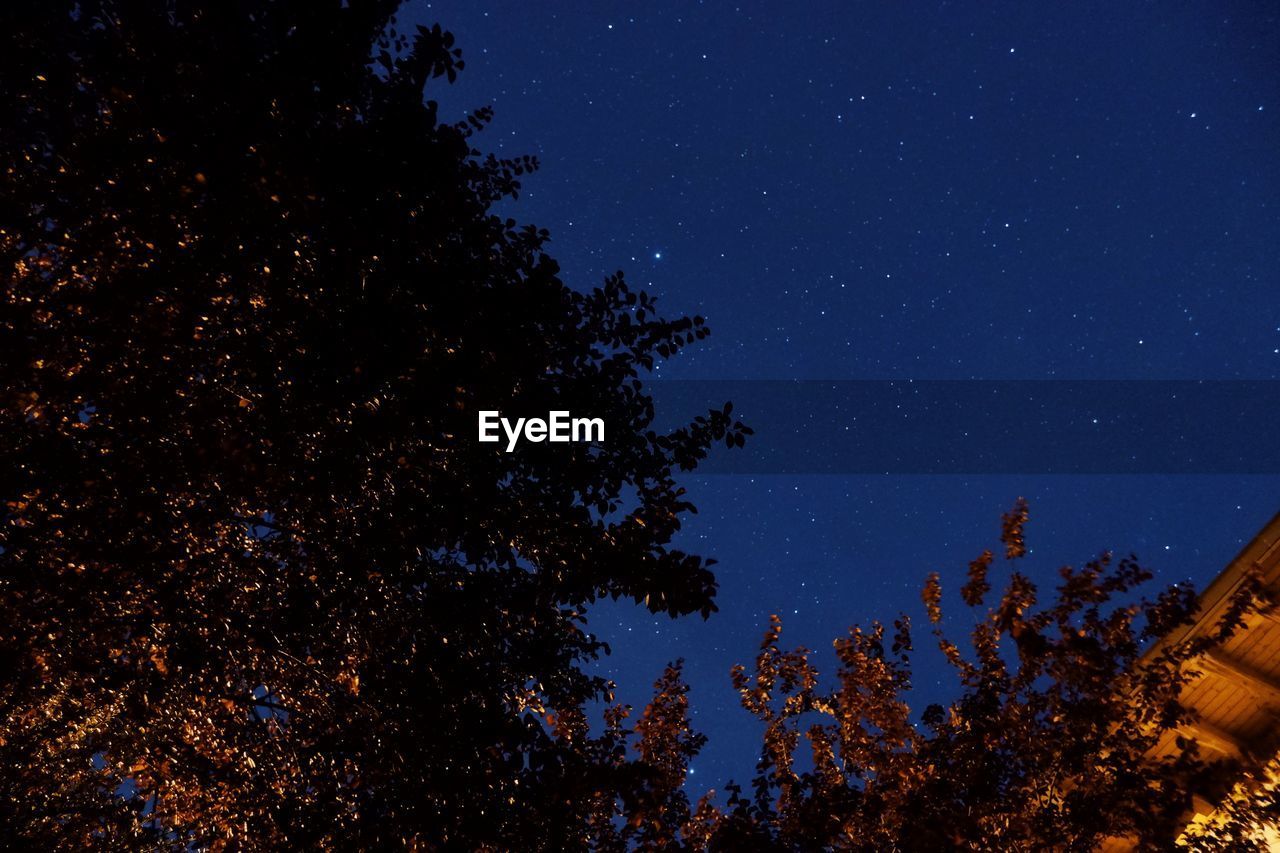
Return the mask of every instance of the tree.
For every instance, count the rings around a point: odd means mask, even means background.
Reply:
[[[630,290],[619,273],[588,293],[567,288],[544,249],[548,233],[493,213],[537,162],[483,155],[471,146],[491,111],[443,124],[423,90],[464,66],[451,36],[437,27],[398,32],[395,0],[229,0],[132,4],[101,0],[6,5],[0,39],[0,270],[0,765],[0,822],[6,835],[35,846],[514,846],[531,838],[551,849],[577,846],[605,820],[596,804],[651,789],[670,773],[617,755],[617,732],[592,740],[570,725],[609,685],[580,668],[603,648],[585,627],[586,607],[601,596],[628,597],[673,615],[714,610],[711,562],[668,546],[690,504],[675,481],[718,441],[740,445],[747,430],[724,408],[660,436],[641,378],[659,359],[708,334],[701,318],[661,319],[649,295]],[[478,409],[531,413],[565,410],[605,419],[608,441],[589,445],[522,444],[513,452],[474,441]]]
[[[1217,822],[1189,830],[1183,843],[1200,850],[1266,850],[1256,827],[1280,820],[1280,793],[1260,766],[1203,753],[1194,738],[1178,736],[1173,756],[1152,757],[1160,738],[1194,720],[1194,712],[1179,702],[1179,693],[1195,671],[1195,658],[1236,631],[1247,613],[1268,604],[1257,577],[1242,585],[1212,632],[1174,641],[1175,632],[1195,619],[1199,600],[1188,586],[1172,586],[1152,598],[1134,600],[1134,590],[1152,578],[1133,558],[1116,560],[1107,553],[1079,568],[1063,567],[1054,600],[1041,607],[1038,586],[1026,575],[1013,569],[998,602],[981,613],[992,585],[993,554],[987,550],[971,563],[959,596],[976,613],[968,656],[943,632],[942,587],[936,572],[925,584],[923,597],[936,644],[958,676],[962,694],[946,707],[932,706],[916,717],[907,703],[913,645],[909,617],[852,631],[834,643],[838,663],[834,686],[826,689],[807,649],[783,650],[780,621],[774,616],[751,673],[738,666],[732,675],[744,708],[764,723],[763,746],[751,795],[731,784],[725,804],[706,796],[681,831],[682,842],[698,850],[1097,850],[1106,839],[1123,839],[1143,850],[1169,850],[1186,825],[1193,791],[1225,798]],[[1003,520],[1004,557],[1011,563],[1023,557],[1027,507],[1021,502]],[[1253,780],[1224,797],[1237,779]]]

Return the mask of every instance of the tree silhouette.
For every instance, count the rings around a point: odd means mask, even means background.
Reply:
[[[1246,614],[1269,603],[1256,576],[1241,585],[1211,632],[1175,641],[1170,636],[1197,618],[1198,598],[1187,586],[1169,587],[1154,598],[1134,600],[1133,591],[1152,577],[1131,558],[1116,560],[1106,554],[1080,568],[1063,567],[1054,601],[1039,607],[1037,586],[1027,575],[1012,570],[1000,599],[982,614],[995,558],[989,550],[972,562],[959,596],[976,611],[968,655],[944,632],[940,576],[929,577],[922,595],[937,646],[960,678],[961,695],[944,708],[935,704],[916,717],[907,704],[913,646],[909,618],[852,631],[834,643],[838,663],[833,686],[826,689],[808,650],[780,647],[781,622],[774,616],[751,672],[738,666],[732,674],[744,707],[764,724],[763,745],[752,793],[730,784],[726,802],[707,795],[680,829],[680,842],[696,850],[1096,850],[1108,840],[1142,850],[1169,850],[1187,825],[1194,792],[1223,801],[1215,821],[1188,829],[1183,843],[1196,850],[1267,850],[1257,827],[1280,820],[1278,785],[1256,761],[1203,754],[1194,737],[1178,737],[1173,755],[1152,753],[1162,738],[1194,720],[1195,712],[1179,703],[1180,690],[1194,675],[1196,658],[1237,630]],[[1003,520],[1004,556],[1010,563],[1025,556],[1026,505],[1020,502]],[[670,753],[687,763],[689,736],[672,737]],[[663,692],[679,694],[678,681]]]
[[[397,30],[394,0],[228,0],[139,4],[56,0],[6,5],[0,25],[0,251],[4,280],[0,317],[0,818],[5,836],[36,846],[356,846],[573,847],[606,830],[617,796],[667,818],[680,810],[670,766],[627,759],[620,713],[594,740],[579,725],[583,703],[607,696],[608,684],[580,670],[602,647],[585,628],[585,607],[601,596],[629,597],[672,615],[714,610],[710,561],[668,547],[690,504],[674,480],[719,441],[740,445],[746,431],[725,406],[667,435],[650,430],[654,408],[638,377],[706,332],[701,318],[664,319],[617,274],[589,293],[566,288],[544,247],[548,233],[493,213],[537,163],[483,155],[471,146],[491,111],[443,124],[423,89],[463,68],[451,36],[438,27]],[[561,409],[605,419],[608,441],[589,445],[523,444],[514,451],[474,441],[478,409],[533,413]]]
[[[537,162],[482,155],[472,144],[491,111],[443,124],[423,90],[463,68],[451,36],[437,27],[398,31],[395,0],[274,0],[139,4],[53,1],[5,5],[0,22],[0,502],[0,836],[25,847],[622,849],[1091,849],[1111,837],[1162,850],[1182,828],[1191,790],[1216,791],[1261,769],[1206,756],[1186,737],[1173,757],[1151,758],[1152,745],[1192,716],[1177,700],[1191,664],[1259,602],[1258,584],[1244,585],[1215,634],[1143,651],[1194,618],[1196,597],[1183,587],[1131,604],[1130,594],[1151,576],[1134,561],[1105,558],[1063,572],[1054,603],[1039,605],[1037,584],[1013,570],[997,603],[977,619],[967,654],[943,632],[941,579],[927,581],[924,601],[938,646],[960,677],[961,697],[915,718],[907,704],[913,638],[907,618],[839,639],[835,685],[825,689],[807,650],[783,650],[775,620],[751,671],[733,673],[743,704],[765,727],[754,790],[690,804],[685,775],[704,738],[692,729],[678,664],[661,675],[654,700],[632,724],[626,707],[611,707],[594,735],[585,709],[611,689],[581,667],[604,649],[586,628],[586,609],[601,596],[627,597],[673,615],[712,612],[715,583],[707,560],[669,547],[690,504],[675,480],[719,442],[738,446],[749,432],[725,407],[658,435],[642,375],[707,332],[700,318],[664,319],[617,274],[589,293],[566,288],[541,231],[495,214]],[[472,440],[481,408],[520,414],[564,410],[605,419],[608,441],[586,445],[521,444],[514,452]],[[1203,848],[1250,847],[1249,827],[1280,812],[1273,785],[1256,784],[1190,841]],[[992,589],[993,555],[972,562],[960,598],[981,612]],[[1004,518],[1005,560],[1024,556],[1022,505]]]

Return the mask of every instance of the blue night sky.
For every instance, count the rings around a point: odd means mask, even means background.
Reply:
[[[488,103],[497,115],[476,145],[501,155],[536,154],[543,164],[509,214],[549,229],[566,283],[586,289],[617,268],[658,295],[668,314],[705,314],[715,333],[658,371],[663,379],[1280,379],[1280,14],[1268,3],[562,3],[414,2],[407,5],[401,23],[439,22],[457,36],[467,67],[454,87],[429,90],[449,121]],[[1138,554],[1162,582],[1209,580],[1280,507],[1280,477],[1208,475],[739,476],[690,476],[686,483],[701,512],[686,525],[682,545],[719,559],[720,612],[709,620],[656,618],[632,604],[596,607],[591,625],[616,651],[601,667],[620,683],[620,698],[640,705],[666,660],[685,657],[698,726],[712,739],[695,766],[696,789],[750,776],[760,733],[729,687],[729,666],[751,661],[769,612],[784,616],[784,640],[825,650],[849,625],[908,611],[922,621],[918,589],[929,570],[953,581],[998,532],[999,514],[1024,494],[1032,506],[1030,574],[1049,582],[1057,565],[1083,561],[1105,548]],[[914,705],[946,696],[950,683],[938,661],[920,653]]]

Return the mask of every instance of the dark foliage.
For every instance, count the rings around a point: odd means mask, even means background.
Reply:
[[[397,31],[394,0],[270,0],[148,4],[54,1],[3,6],[0,36],[0,826],[4,842],[31,848],[314,848],[920,850],[1093,849],[1106,838],[1165,849],[1184,825],[1190,793],[1250,779],[1189,842],[1203,849],[1252,846],[1249,827],[1277,815],[1276,795],[1259,768],[1216,759],[1183,737],[1174,756],[1152,759],[1151,747],[1193,717],[1177,700],[1198,657],[1259,603],[1257,587],[1246,584],[1216,634],[1143,651],[1193,618],[1197,599],[1179,587],[1134,604],[1131,593],[1150,577],[1135,561],[1104,558],[1062,573],[1055,600],[1042,606],[1031,578],[1013,570],[988,610],[996,558],[989,550],[970,563],[959,597],[978,613],[967,654],[944,633],[941,579],[929,578],[923,599],[939,648],[960,676],[961,698],[914,717],[907,704],[913,638],[907,618],[837,640],[836,684],[825,689],[807,651],[780,647],[781,623],[771,624],[752,673],[734,672],[744,707],[765,724],[764,746],[753,790],[691,805],[684,790],[688,763],[701,747],[678,666],[669,667],[637,722],[615,706],[593,736],[584,709],[610,688],[581,670],[603,647],[586,629],[586,608],[601,596],[628,597],[673,616],[714,610],[709,562],[668,547],[690,505],[674,479],[720,441],[739,445],[747,432],[726,407],[660,436],[640,377],[707,331],[699,318],[665,320],[617,275],[586,294],[564,286],[541,231],[493,214],[537,163],[482,155],[472,146],[490,111],[443,125],[425,94],[463,67],[451,37],[438,28]],[[605,419],[609,440],[597,445],[522,444],[515,452],[471,440],[480,408],[528,414],[560,409]],[[1003,557],[1024,557],[1025,505],[1003,517]]]
[[[471,146],[490,113],[443,125],[423,92],[463,66],[451,36],[437,28],[397,32],[394,0],[4,3],[0,50],[0,760],[0,827],[29,845],[425,846],[569,848],[610,829],[616,793],[664,822],[681,810],[672,770],[662,760],[627,762],[620,730],[591,741],[578,725],[582,705],[608,691],[579,667],[601,650],[584,626],[584,607],[601,596],[630,597],[669,614],[710,613],[715,583],[705,560],[667,547],[690,505],[672,475],[695,466],[714,442],[738,443],[746,430],[724,408],[666,436],[651,432],[652,404],[637,377],[707,331],[700,318],[665,320],[617,275],[589,293],[566,288],[538,230],[492,213],[537,163],[482,155]],[[561,409],[605,419],[604,444],[503,447],[474,441],[479,408],[526,414]]]

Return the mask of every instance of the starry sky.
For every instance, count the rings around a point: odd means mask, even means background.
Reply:
[[[409,0],[401,23],[440,23],[456,35],[467,65],[456,86],[429,90],[447,120],[488,104],[497,114],[476,145],[495,154],[537,154],[543,165],[508,213],[552,231],[551,248],[570,286],[588,288],[614,269],[658,295],[668,314],[703,314],[714,334],[659,370],[662,379],[1280,380],[1280,10],[1258,2],[888,3],[509,2]],[[592,628],[615,647],[599,668],[620,683],[619,697],[640,706],[666,660],[684,657],[697,724],[710,738],[691,781],[697,790],[751,777],[760,728],[737,704],[727,676],[733,663],[750,663],[770,612],[783,616],[785,641],[815,648],[830,671],[830,642],[852,625],[921,611],[918,589],[929,570],[958,585],[966,563],[996,539],[1000,514],[1021,494],[1031,503],[1029,573],[1050,582],[1057,565],[1086,561],[1102,549],[1137,553],[1162,582],[1208,582],[1280,507],[1280,478],[1273,474],[728,474],[691,476],[686,483],[701,512],[683,530],[681,545],[719,559],[720,611],[709,620],[656,618],[630,603],[596,606]],[[946,697],[954,684],[938,661],[919,654],[912,705]]]

